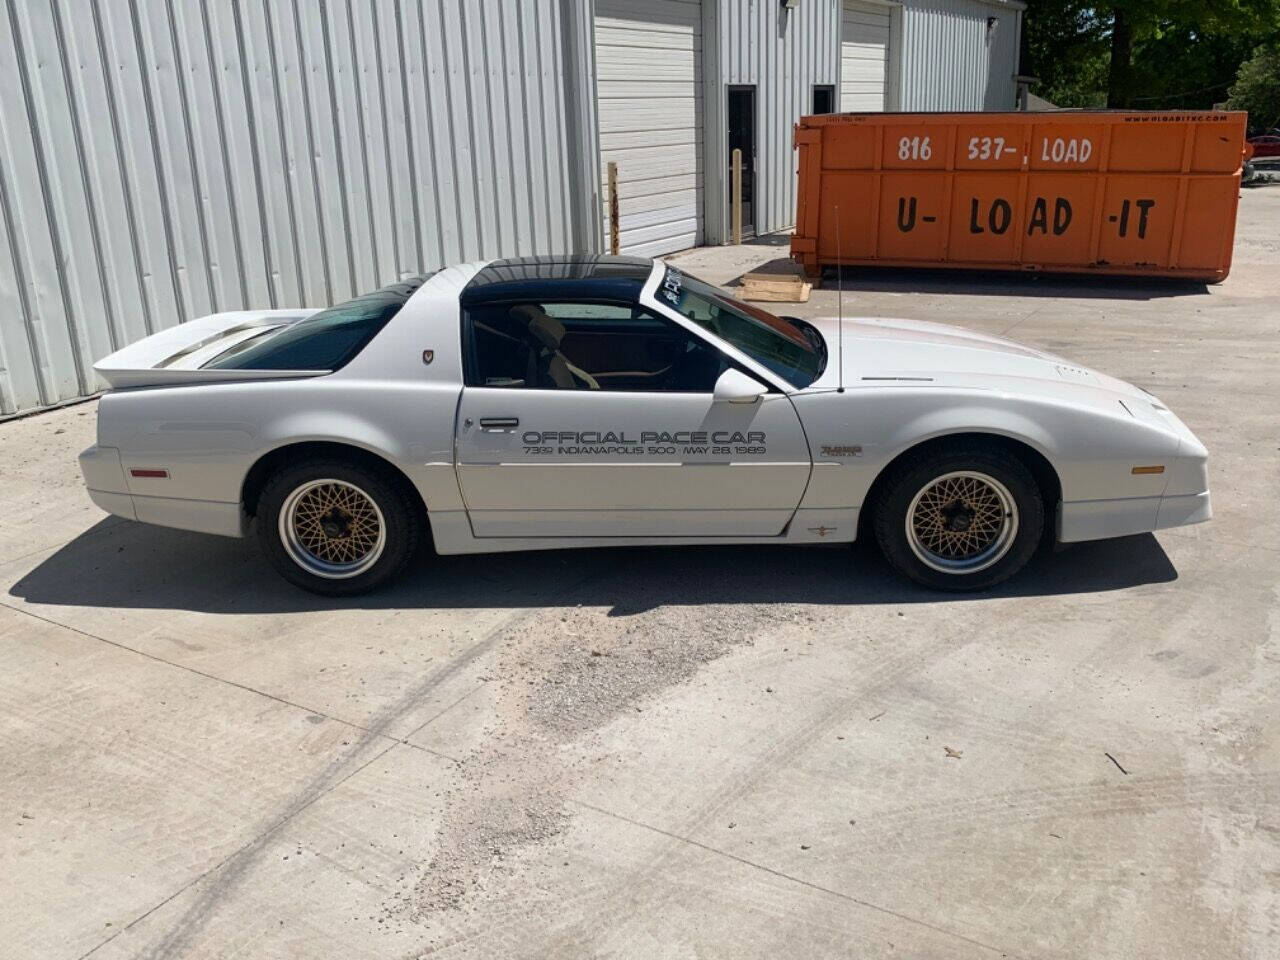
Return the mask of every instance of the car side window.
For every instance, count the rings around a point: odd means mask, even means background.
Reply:
[[[570,301],[530,301],[472,305],[467,311],[471,356],[468,385],[528,389],[691,392],[710,393],[728,362],[722,353],[683,328],[636,305]]]

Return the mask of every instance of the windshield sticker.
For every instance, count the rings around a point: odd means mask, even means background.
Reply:
[[[767,453],[765,431],[701,430],[654,431],[633,432],[624,430],[586,431],[524,431],[521,437],[525,454],[535,456],[616,455],[638,457],[650,456],[747,455]]]
[[[680,274],[668,267],[659,294],[666,299],[673,305],[678,308],[681,302],[682,288],[682,279]]]

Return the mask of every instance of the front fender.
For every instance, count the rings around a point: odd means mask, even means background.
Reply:
[[[889,460],[917,444],[949,435],[965,433],[981,433],[1001,436],[1020,441],[1033,448],[1052,463],[1059,450],[1054,438],[1041,425],[1021,411],[995,407],[987,403],[971,401],[963,404],[924,411],[902,424],[885,438],[884,446]]]
[[[920,387],[851,388],[843,394],[828,392],[793,397],[810,441],[814,464],[813,503],[806,494],[805,506],[859,506],[875,480],[894,459],[921,443],[956,434],[987,434],[1016,440],[1039,452],[1057,473],[1064,501],[1159,496],[1163,491],[1165,475],[1131,475],[1133,464],[1167,462],[1178,454],[1178,437],[1132,416],[1117,402],[1114,414],[1108,408],[1000,392]],[[824,450],[859,450],[855,457],[825,454]],[[821,469],[839,465],[839,470]]]

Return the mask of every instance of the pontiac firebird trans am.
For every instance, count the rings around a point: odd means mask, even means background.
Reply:
[[[1044,541],[1082,542],[1209,520],[1205,446],[1157,398],[1132,385],[1007,340],[935,323],[874,319],[802,319],[773,316],[660,262],[637,258],[565,256],[464,264],[403,281],[328,309],[248,311],[212,315],[160,332],[105,358],[96,368],[112,387],[99,406],[98,443],[79,457],[90,496],[103,510],[139,521],[239,538],[255,527],[266,555],[288,581],[317,593],[347,595],[370,590],[398,572],[428,533],[438,554],[644,544],[852,542],[860,532],[874,535],[892,566],[922,584],[941,589],[983,589],[1016,573]]]

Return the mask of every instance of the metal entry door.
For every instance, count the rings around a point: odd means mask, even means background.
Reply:
[[[756,157],[756,89],[754,84],[728,87],[728,107],[727,112],[729,173],[727,179],[729,194],[729,208],[732,212],[732,158],[734,149],[740,149],[742,153],[742,221],[744,235],[754,235],[754,192]]]

